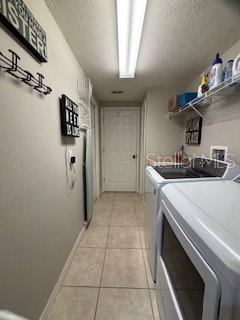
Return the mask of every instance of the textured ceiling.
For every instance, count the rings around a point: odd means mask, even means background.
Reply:
[[[140,101],[143,97],[146,87],[157,86],[178,88],[188,83],[210,64],[216,52],[224,52],[239,39],[240,29],[240,1],[236,0],[148,0],[148,4],[135,79],[118,79],[118,61],[117,38],[116,11],[115,0],[45,0],[79,62],[82,67],[91,79],[93,83],[95,93],[99,101],[110,101],[114,100],[131,101]],[[110,94],[112,90],[123,90],[124,94],[119,96]]]

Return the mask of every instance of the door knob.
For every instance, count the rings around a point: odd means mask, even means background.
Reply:
[[[136,159],[136,155],[133,155],[133,159]]]

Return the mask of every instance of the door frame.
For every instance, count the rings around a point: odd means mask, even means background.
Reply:
[[[100,196],[101,190],[101,166],[100,161],[101,163],[100,150],[100,130],[99,125],[100,127],[99,114],[99,106],[95,99],[92,96],[91,98],[91,104],[94,108],[94,118],[95,126],[94,130],[95,148],[95,161],[94,159],[95,165],[95,172],[96,174],[94,184],[96,184],[96,191],[95,189],[96,194],[96,198],[98,198]]]
[[[140,145],[140,174],[139,193],[143,195],[145,190],[145,178],[146,158],[146,126],[147,120],[146,122],[147,114],[147,101],[145,98],[144,100],[141,107],[141,120],[140,138],[141,136]]]
[[[101,192],[104,192],[104,182],[103,180],[105,175],[104,160],[104,137],[103,133],[104,119],[104,111],[109,110],[116,110],[114,111],[121,110],[136,110],[137,112],[137,152],[136,156],[137,156],[136,177],[136,192],[139,192],[140,186],[140,112],[141,108],[139,107],[102,107],[100,111],[101,115]]]

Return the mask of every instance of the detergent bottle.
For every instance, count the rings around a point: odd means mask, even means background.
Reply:
[[[220,57],[219,53],[217,53],[216,57],[214,60],[212,64],[212,67],[210,75],[210,90],[216,88],[222,81],[223,65],[222,60]]]

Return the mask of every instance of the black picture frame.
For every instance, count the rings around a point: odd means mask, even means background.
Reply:
[[[188,145],[199,145],[201,144],[202,126],[202,118],[200,117],[199,117],[192,119],[188,120],[186,124],[185,139],[185,143]]]
[[[65,95],[63,94],[60,100],[60,107],[61,125],[61,129],[62,135],[67,136],[76,137],[80,137],[79,116],[79,109],[78,105]]]
[[[8,0],[0,0],[0,20],[1,24],[15,36],[40,62],[48,62],[47,53],[47,38],[46,33],[42,27],[38,22],[26,5],[23,0],[16,1]]]

